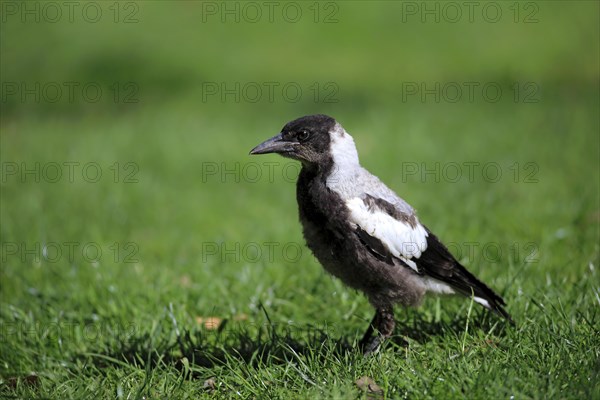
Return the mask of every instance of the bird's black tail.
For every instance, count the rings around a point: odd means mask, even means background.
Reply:
[[[470,289],[468,292],[461,287],[457,287],[458,290],[467,297],[473,297],[474,301],[504,318],[514,325],[514,321],[510,315],[505,309],[506,304],[503,298],[497,294],[489,287],[479,280],[457,261],[456,262],[456,268],[462,276],[463,280]]]
[[[504,308],[506,304],[502,298],[486,285],[478,279],[456,260],[449,251],[433,233],[426,228],[428,233],[427,241],[428,243],[427,250],[421,255],[420,264],[424,266],[427,274],[439,280],[448,284],[460,293],[468,297],[472,297],[478,303],[504,318],[514,325],[514,322],[510,315]]]

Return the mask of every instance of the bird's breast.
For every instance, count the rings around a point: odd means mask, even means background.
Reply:
[[[347,207],[339,195],[326,187],[325,180],[318,177],[301,173],[297,184],[297,198],[299,210],[299,218],[303,228],[303,234],[307,245],[326,270],[344,280],[343,276],[353,253],[352,248],[353,241],[350,237],[352,230],[349,224]]]

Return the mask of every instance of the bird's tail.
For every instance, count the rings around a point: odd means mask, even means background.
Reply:
[[[504,300],[491,289],[472,274],[463,266],[459,263],[449,251],[430,230],[426,228],[428,235],[428,246],[427,251],[422,254],[421,261],[429,266],[428,273],[435,278],[440,280],[450,285],[458,292],[468,297],[472,296],[475,301],[514,324],[513,320],[504,307],[506,304]]]
[[[512,324],[515,325],[514,321],[510,315],[505,309],[506,304],[502,297],[497,294],[490,288],[478,279],[459,263],[457,262],[463,276],[464,281],[470,289],[470,291],[464,290],[467,288],[461,288],[460,292],[467,297],[472,297],[474,301],[504,318]]]

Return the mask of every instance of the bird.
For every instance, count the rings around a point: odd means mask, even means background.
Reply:
[[[338,278],[346,285],[363,293],[375,310],[375,314],[359,344],[365,356],[375,352],[393,333],[395,327],[394,305],[398,304],[407,307],[419,305],[426,294],[457,294],[465,296],[514,324],[503,299],[464,267],[430,229],[421,223],[412,207],[374,175],[361,166],[353,138],[334,118],[322,114],[302,116],[284,125],[280,133],[256,146],[250,151],[251,155],[274,153],[301,162],[301,167],[296,184],[296,195],[303,234],[307,246],[327,272]]]

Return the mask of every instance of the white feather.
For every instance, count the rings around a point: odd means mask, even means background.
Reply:
[[[449,285],[443,282],[433,278],[425,277],[420,281],[428,292],[429,291],[440,294],[454,294],[455,290]]]
[[[482,298],[478,297],[473,297],[473,300],[478,303],[489,309],[491,309],[491,307],[488,301]]]
[[[327,178],[326,183],[327,187],[344,197],[348,193],[352,193],[355,188],[355,183],[359,174],[362,172],[359,162],[358,154],[352,137],[337,123],[330,132],[330,152],[334,162],[332,170]]]
[[[355,168],[359,165],[359,158],[353,138],[343,129],[341,125],[336,123],[333,129],[329,132],[330,136],[330,152],[331,152],[335,167],[335,172],[341,172],[353,170]]]
[[[392,255],[402,260],[413,269],[418,272],[417,266],[412,259],[420,257],[427,247],[427,233],[423,226],[419,223],[414,227],[407,223],[400,221],[385,213],[377,210],[371,211],[361,198],[356,197],[345,202],[350,212],[350,221],[359,226],[369,235],[379,239]]]

